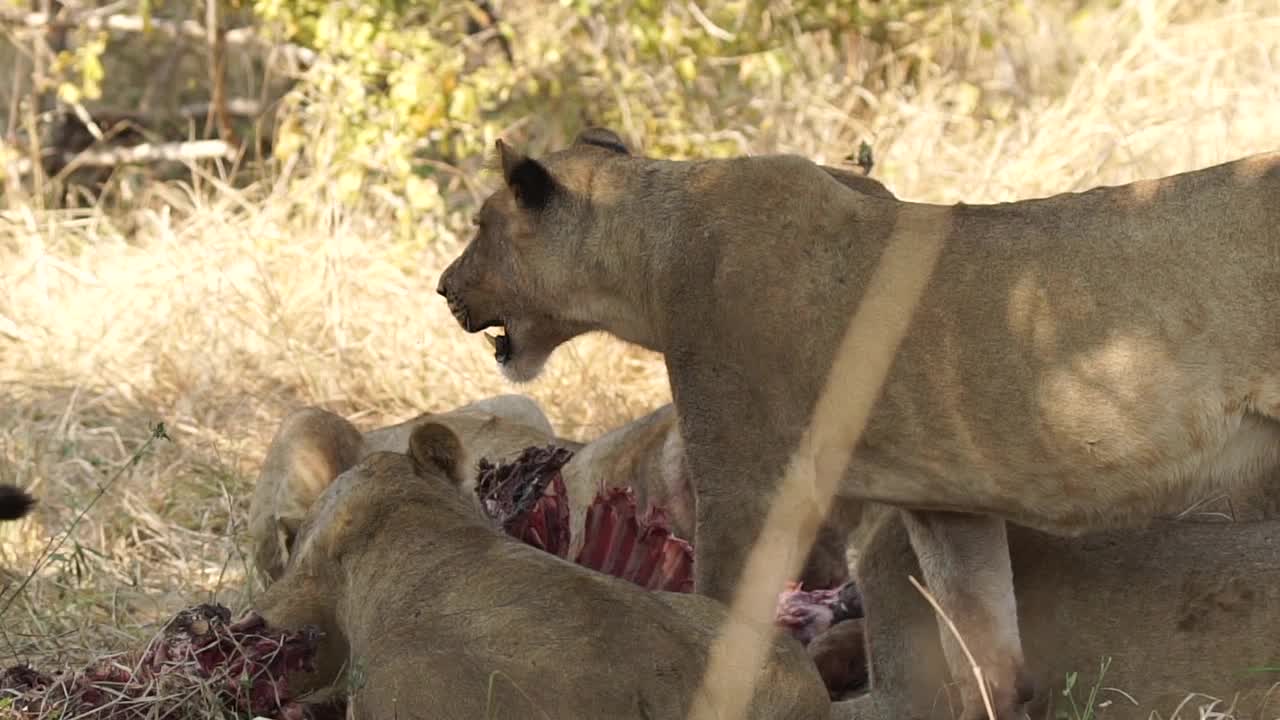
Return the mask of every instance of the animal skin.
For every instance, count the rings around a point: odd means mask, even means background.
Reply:
[[[635,493],[638,508],[656,505],[665,508],[676,536],[692,539],[695,535],[695,501],[693,483],[686,465],[678,418],[673,404],[666,404],[648,414],[609,432],[579,449],[562,471],[570,501],[574,553],[579,548],[585,511],[601,487],[631,487]],[[835,588],[849,578],[849,566],[846,557],[847,527],[834,517],[824,524],[798,575],[799,580],[806,588]]]
[[[1010,524],[1008,534],[1023,644],[1029,669],[1043,683],[1029,709],[1032,718],[1052,718],[1071,704],[1062,694],[1069,673],[1078,673],[1072,696],[1079,709],[1068,717],[1082,717],[1104,660],[1109,657],[1093,716],[1105,720],[1198,720],[1234,707],[1234,720],[1270,720],[1280,713],[1280,633],[1280,521],[1228,522],[1159,522],[1146,529],[1113,531],[1071,539]],[[864,606],[871,684],[868,694],[834,705],[833,717],[851,720],[952,720],[961,703],[950,681],[932,607],[907,579],[922,575],[904,523],[898,512],[887,512],[873,530],[856,569]],[[1249,672],[1249,668],[1269,668],[1270,672]]]
[[[1012,203],[947,206],[907,202],[854,188],[804,157],[778,155],[671,162],[632,154],[613,132],[593,128],[565,149],[535,160],[498,140],[504,184],[481,205],[474,239],[442,275],[438,287],[464,331],[500,328],[494,356],[506,377],[520,382],[535,378],[557,346],[585,332],[602,331],[664,355],[696,495],[695,591],[728,603],[740,589],[744,614],[764,621],[777,580],[793,572],[824,516],[827,497],[900,506],[929,586],[967,638],[968,646],[990,683],[996,717],[1019,718],[1033,687],[1022,657],[1005,521],[1065,535],[1144,524],[1210,495],[1256,482],[1280,457],[1280,152],[1168,177]],[[963,718],[987,716],[966,655],[939,625],[953,676],[963,685]],[[757,541],[774,564],[760,564],[762,581],[738,589],[738,580]],[[798,480],[793,491],[775,493],[784,472]],[[762,531],[771,511],[780,519],[776,530]]]
[[[342,474],[324,490],[303,525],[283,576],[262,595],[256,610],[272,627],[316,626],[324,633],[316,660],[317,673],[289,676],[290,687],[302,692],[334,685],[347,688],[348,717],[356,719],[553,718],[568,720],[683,718],[687,711],[716,712],[696,690],[717,628],[727,620],[724,607],[703,595],[652,591],[578,566],[507,537],[480,516],[462,489],[461,440],[443,424],[428,423],[412,430],[408,455],[376,451]],[[807,720],[830,717],[830,703],[815,666],[795,639],[781,635],[773,640],[762,668],[736,667],[738,672],[759,671],[766,677],[749,701],[750,718]]]

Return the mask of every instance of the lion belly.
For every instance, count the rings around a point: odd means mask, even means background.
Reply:
[[[900,264],[901,279],[876,286],[871,264],[853,273],[851,287],[895,289],[912,282],[912,270],[927,276],[841,488],[844,495],[920,508],[992,513],[1048,531],[1135,524],[1249,484],[1280,465],[1280,307],[1280,154],[1148,183],[999,206],[939,208],[901,207],[894,227],[908,229],[917,244],[938,243],[937,262]],[[819,304],[839,309],[828,317],[854,317],[860,305],[875,301],[859,293],[828,291]],[[825,324],[817,347],[839,347],[844,322]],[[833,367],[831,357],[816,353],[811,372]],[[896,243],[891,238],[876,256],[876,274]],[[1247,182],[1238,179],[1246,168],[1255,168]],[[930,220],[911,223],[914,212]],[[870,357],[870,341],[858,347]],[[883,310],[886,327],[895,318]]]
[[[842,489],[842,495],[923,509],[992,513],[1051,533],[1140,524],[1155,515],[1177,513],[1222,493],[1259,483],[1264,476],[1280,467],[1280,422],[1243,409],[1230,411],[1232,405],[1220,394],[1171,386],[1160,390],[1146,388],[1127,404],[1100,385],[1080,386],[1050,377],[1040,382],[1040,393],[1023,404],[1024,412],[1010,412],[1002,419],[979,424],[974,415],[943,405],[924,422],[874,416],[851,462]]]

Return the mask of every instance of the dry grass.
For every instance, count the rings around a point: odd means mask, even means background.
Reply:
[[[0,656],[49,664],[81,661],[95,652],[141,644],[155,622],[188,605],[213,598],[241,608],[247,575],[244,521],[251,484],[275,424],[286,411],[303,404],[323,404],[370,426],[512,389],[491,366],[483,339],[462,334],[433,290],[440,269],[461,247],[453,238],[425,238],[416,248],[391,240],[385,211],[331,202],[328,178],[318,172],[236,191],[207,175],[194,187],[152,186],[128,216],[26,210],[12,197],[0,219],[0,479],[29,487],[43,502],[34,518],[0,526],[0,561],[15,579],[33,567],[42,549],[130,458],[163,419],[174,442],[161,442],[122,475],[3,617]],[[890,90],[875,98],[877,114],[867,127],[840,112],[856,89],[846,79],[821,76],[821,52],[808,73],[780,83],[776,96],[759,100],[777,106],[778,123],[768,134],[742,130],[753,152],[788,150],[833,163],[862,136],[874,139],[878,176],[904,198],[944,202],[1010,200],[1188,170],[1280,146],[1280,2],[1126,1],[1074,20],[1053,8],[1027,2],[1027,14],[978,6],[946,39],[960,57],[986,58],[930,74],[913,90]],[[522,389],[542,402],[562,434],[588,439],[669,399],[660,359],[604,337],[586,337],[557,353],[543,379]],[[1020,32],[1002,40],[998,52],[979,53],[973,26],[999,14]]]

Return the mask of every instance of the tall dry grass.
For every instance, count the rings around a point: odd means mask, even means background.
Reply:
[[[32,568],[42,550],[115,472],[122,472],[59,552],[43,566],[0,622],[0,652],[5,661],[75,662],[103,650],[136,644],[172,611],[211,597],[237,608],[247,600],[245,515],[252,482],[275,425],[288,409],[321,403],[368,426],[514,389],[494,371],[482,338],[462,334],[433,290],[439,273],[461,241],[425,238],[415,247],[391,240],[384,203],[344,206],[332,201],[323,168],[301,175],[286,169],[279,178],[239,191],[205,173],[191,186],[150,186],[129,214],[36,211],[10,198],[0,218],[0,481],[28,486],[43,502],[33,518],[0,526],[0,560],[11,583]],[[873,139],[878,176],[903,198],[938,202],[1011,200],[1177,172],[1280,147],[1280,2],[1121,0],[1113,8],[1073,17],[1049,3],[981,5],[940,39],[964,62],[929,70],[914,87],[893,88],[872,98],[876,113],[868,125],[843,112],[860,89],[823,68],[829,56],[816,47],[808,66],[759,99],[777,118],[771,128],[704,128],[709,132],[739,132],[752,152],[795,151],[830,164],[865,136]],[[518,389],[539,399],[562,434],[588,439],[669,399],[661,359],[603,336],[580,338],[556,354],[542,380]],[[974,23],[997,22],[1010,29],[994,52],[982,52]],[[126,467],[161,419],[172,437]]]

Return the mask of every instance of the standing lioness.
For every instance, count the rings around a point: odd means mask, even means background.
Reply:
[[[795,566],[819,519],[831,482],[842,499],[878,501],[913,509],[906,519],[928,586],[956,623],[989,682],[996,716],[1014,717],[1031,691],[1023,670],[1004,519],[1060,534],[1135,523],[1184,506],[1213,488],[1245,482],[1280,459],[1280,153],[1162,179],[1035,200],[984,206],[918,204],[849,189],[817,165],[794,155],[676,163],[631,155],[612,133],[592,129],[569,148],[535,161],[498,141],[505,186],[485,200],[476,237],[440,279],[439,288],[466,331],[502,327],[495,356],[508,378],[535,377],[554,348],[581,333],[599,329],[665,355],[690,470],[697,479],[696,590],[727,602],[772,506],[779,504],[786,528],[759,538],[767,550]],[[943,639],[955,680],[966,683],[965,717],[986,715],[969,664],[947,632]],[[772,574],[764,584],[740,589],[752,613],[771,607]],[[772,492],[786,468],[809,483],[779,496]]]

